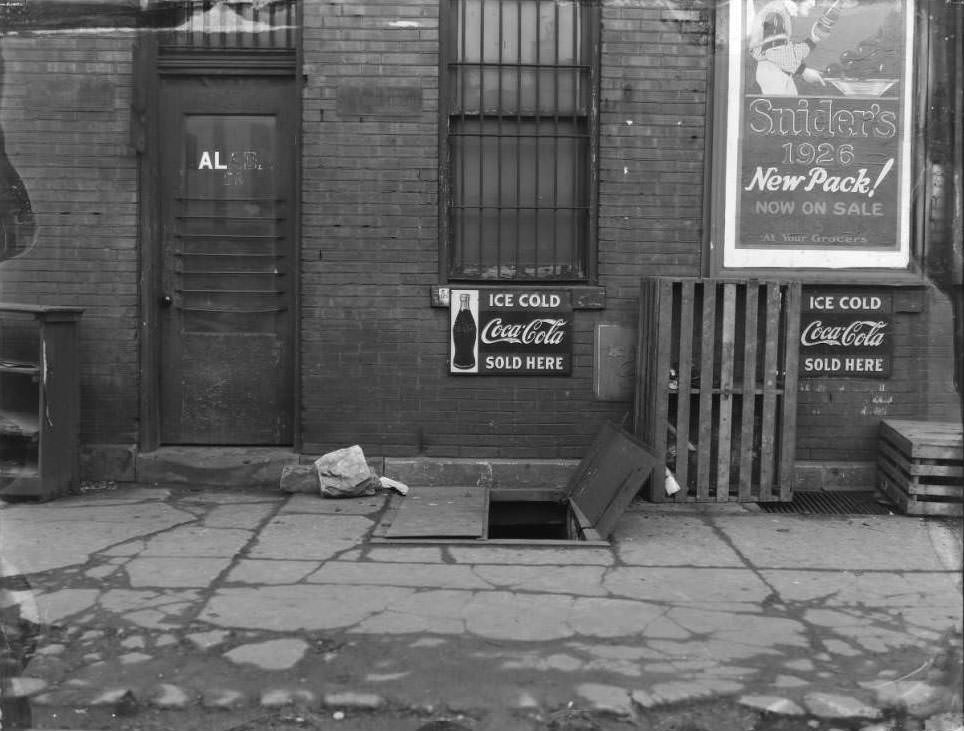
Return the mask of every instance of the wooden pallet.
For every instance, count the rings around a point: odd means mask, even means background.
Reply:
[[[660,460],[650,481],[650,501],[737,501],[750,502],[789,501],[792,497],[795,434],[800,284],[775,281],[653,278],[641,282],[635,424],[636,435]],[[665,476],[668,467],[681,489],[673,495],[667,495]]]
[[[964,451],[961,425],[952,423],[902,420],[885,420],[881,422],[878,458],[878,483],[880,488],[904,513],[912,515],[964,516]]]

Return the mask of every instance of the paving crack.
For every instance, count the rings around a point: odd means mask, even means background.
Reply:
[[[227,577],[238,566],[240,562],[248,557],[252,548],[257,544],[262,531],[271,521],[275,519],[290,499],[290,495],[284,500],[277,502],[274,506],[254,528],[233,529],[250,531],[251,535],[244,545],[231,556],[226,567],[213,577],[206,588],[199,589],[199,599],[194,608],[189,614],[185,614],[185,621],[189,623],[197,621],[200,614],[209,601],[226,582]],[[203,516],[199,520],[203,521]]]

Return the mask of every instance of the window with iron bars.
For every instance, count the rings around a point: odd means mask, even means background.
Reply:
[[[447,112],[444,187],[447,269],[450,280],[587,281],[593,274],[595,253],[593,239],[596,174],[591,162],[595,135],[594,103],[597,3],[592,0],[444,0],[444,96]]]

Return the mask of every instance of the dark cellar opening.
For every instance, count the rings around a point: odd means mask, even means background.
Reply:
[[[532,501],[512,500],[498,501],[494,500],[490,503],[488,517],[488,538],[493,539],[564,540],[579,540],[581,536],[572,534],[568,501]]]

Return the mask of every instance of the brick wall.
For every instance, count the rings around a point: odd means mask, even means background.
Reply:
[[[703,189],[707,126],[707,89],[711,79],[712,13],[709,6],[699,0],[663,4],[637,0],[614,0],[603,4],[599,218],[600,275],[611,304],[618,309],[634,309],[641,276],[698,276],[701,272],[703,225]]]
[[[128,145],[132,35],[119,32],[110,35],[55,33],[0,37],[0,121],[6,154],[25,185],[37,220],[37,242],[31,251],[0,264],[0,300],[78,306],[86,309],[81,324],[82,441],[130,444],[136,441],[137,397],[137,197],[136,156]]]
[[[608,309],[576,311],[572,376],[563,378],[485,377],[456,378],[448,375],[448,311],[429,307],[430,287],[438,282],[438,2],[396,3],[371,0],[305,6],[304,50],[308,76],[304,105],[303,336],[303,420],[306,452],[357,441],[372,453],[494,457],[580,457],[602,420],[625,416],[630,403],[597,401],[593,395],[593,327],[599,321],[634,323],[637,279],[662,260],[691,269],[699,264],[699,224],[690,224],[681,235],[673,219],[699,220],[703,117],[706,72],[680,69],[694,60],[705,65],[707,49],[692,21],[699,12],[672,19],[639,4],[607,3],[603,9],[604,58],[600,224],[600,284],[607,287]],[[346,101],[366,88],[370,97],[391,86],[418,89],[419,108],[360,115]],[[636,43],[653,45],[649,65],[621,64]],[[660,55],[678,50],[680,62],[671,66]],[[648,201],[646,190],[661,192]],[[670,85],[655,98],[650,93]],[[632,117],[639,126],[624,125]]]

